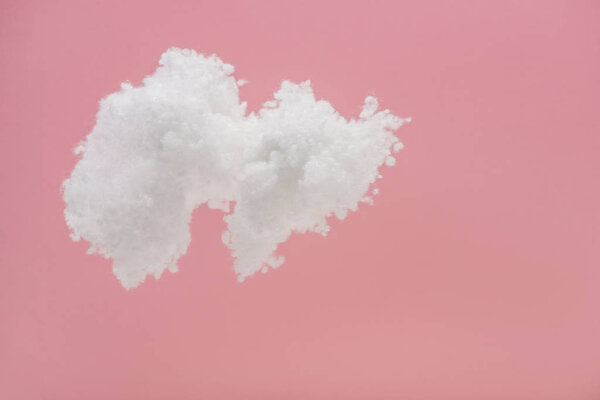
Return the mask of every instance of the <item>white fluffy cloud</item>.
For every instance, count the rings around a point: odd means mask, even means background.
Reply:
[[[125,83],[119,91],[101,100],[95,128],[75,150],[81,156],[70,177],[64,182],[65,218],[75,240],[84,239],[91,243],[90,251],[113,259],[113,271],[125,288],[137,287],[149,273],[158,278],[166,268],[175,272],[177,259],[185,253],[190,242],[189,224],[193,210],[203,204],[224,211],[228,230],[222,234],[223,242],[233,251],[235,272],[240,281],[256,272],[280,266],[284,259],[275,254],[278,244],[285,242],[292,232],[317,232],[325,235],[329,229],[325,218],[333,215],[343,220],[348,212],[356,210],[359,202],[370,202],[369,187],[378,177],[381,164],[394,165],[391,151],[402,148],[393,132],[407,120],[396,117],[387,110],[379,111],[376,99],[368,96],[358,119],[348,120],[339,115],[329,102],[315,99],[309,81],[297,85],[286,80],[257,113],[246,113],[246,104],[239,99],[238,82],[232,75],[234,68],[214,56],[207,57],[190,50],[171,48],[162,55],[159,68],[138,87]]]

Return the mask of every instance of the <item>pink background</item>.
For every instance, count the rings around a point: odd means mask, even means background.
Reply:
[[[0,399],[600,399],[600,116],[600,2],[588,1],[286,2],[1,1],[0,22]],[[189,47],[205,53],[214,52],[237,67],[236,76],[251,82],[240,91],[253,110],[270,97],[282,79],[311,80],[319,97],[327,99],[346,116],[357,116],[365,94],[377,95],[383,106],[415,121],[398,132],[406,146],[395,167],[385,170],[375,207],[366,206],[343,222],[334,222],[330,236],[296,235],[280,249],[287,261],[283,268],[238,284],[231,269],[232,259],[219,239],[224,226],[221,213],[199,208],[194,217],[192,246],[180,262],[180,272],[149,280],[135,291],[126,292],[111,273],[109,261],[85,254],[86,244],[69,240],[59,188],[76,162],[71,150],[91,129],[100,98],[118,89],[120,81],[138,82],[155,69],[160,54],[170,46]]]

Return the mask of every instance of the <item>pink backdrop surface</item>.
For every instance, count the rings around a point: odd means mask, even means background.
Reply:
[[[567,1],[306,2],[1,1],[0,22],[0,399],[600,399],[600,116],[600,2]],[[179,263],[180,271],[126,292],[111,273],[110,261],[85,254],[87,244],[71,242],[64,220],[60,186],[76,162],[72,149],[92,129],[99,100],[128,79],[137,84],[156,67],[160,54],[171,45],[216,54],[236,67],[236,76],[250,81],[240,92],[253,111],[269,98],[283,79],[312,80],[317,96],[327,99],[347,117],[357,116],[365,95],[376,94],[383,106],[414,121],[397,132],[406,145],[394,168],[386,168],[374,206],[365,206],[342,222],[335,221],[329,236],[296,235],[280,249],[287,261],[281,268],[238,284],[231,269],[232,259],[219,237],[224,229],[221,212],[200,208],[194,215],[191,247]]]

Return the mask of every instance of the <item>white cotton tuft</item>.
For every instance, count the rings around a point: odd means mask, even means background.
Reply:
[[[397,152],[403,149],[404,147],[403,143],[399,142],[398,142],[393,145],[393,151],[396,152]]]
[[[64,182],[65,218],[75,240],[82,238],[90,242],[90,251],[113,259],[113,271],[125,288],[137,287],[149,273],[158,278],[165,269],[176,271],[176,262],[186,251],[190,242],[189,224],[193,210],[203,204],[226,213],[227,230],[221,237],[235,258],[234,269],[240,281],[256,272],[279,267],[285,260],[275,254],[277,247],[294,232],[328,233],[327,217],[334,215],[343,220],[348,212],[356,210],[359,202],[373,202],[367,194],[372,183],[380,176],[378,170],[382,164],[393,165],[391,149],[399,149],[399,143],[393,132],[406,121],[391,114],[388,110],[379,111],[375,97],[367,97],[358,120],[346,120],[326,101],[316,100],[309,81],[299,84],[284,81],[272,100],[265,103],[258,113],[246,114],[246,104],[239,99],[238,88],[243,83],[232,76],[234,68],[214,56],[207,57],[190,50],[171,48],[162,55],[158,69],[137,88],[125,82],[119,91],[101,100],[95,127],[75,152],[82,155],[70,177]]]

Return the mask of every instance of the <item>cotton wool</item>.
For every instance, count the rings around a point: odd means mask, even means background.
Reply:
[[[70,176],[63,184],[66,220],[74,240],[84,239],[90,243],[89,253],[98,253],[113,260],[113,272],[126,289],[137,287],[149,273],[158,279],[166,268],[175,273],[177,260],[185,253],[191,240],[189,226],[194,209],[201,205],[224,212],[227,229],[221,237],[234,256],[234,270],[241,281],[257,272],[280,266],[284,259],[276,254],[277,247],[293,233],[317,232],[326,235],[329,229],[327,218],[333,215],[343,220],[349,211],[356,211],[360,202],[372,202],[368,189],[380,176],[379,168],[384,164],[394,165],[391,151],[402,147],[393,132],[409,119],[397,118],[387,110],[379,111],[375,97],[367,97],[358,119],[345,120],[327,101],[316,100],[309,81],[298,84],[285,81],[257,113],[246,113],[246,103],[240,101],[238,87],[246,82],[234,79],[234,68],[214,55],[207,57],[191,50],[171,48],[161,56],[158,69],[137,88],[125,82],[118,91],[101,100],[95,126],[75,151],[80,157]]]

